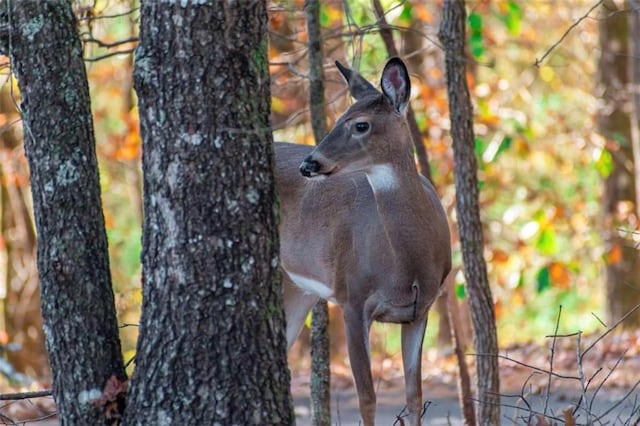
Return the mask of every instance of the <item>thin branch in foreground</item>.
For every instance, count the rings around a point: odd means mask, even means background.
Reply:
[[[128,49],[120,51],[113,52],[98,56],[89,58],[82,59],[86,62],[96,62],[113,56],[120,55],[124,55],[133,53],[135,50],[135,48],[131,48],[133,49]]]
[[[562,305],[559,305],[558,315],[557,318],[550,352],[549,371],[553,373],[553,366],[557,336],[556,338],[559,328],[559,324],[562,312]],[[552,375],[549,375],[547,385],[544,406],[543,412],[546,417],[546,413],[547,414],[550,396],[552,379]]]
[[[595,4],[583,15],[572,24],[563,34],[560,39],[548,48],[540,58],[536,58],[534,65],[537,67],[539,67],[546,57],[560,44],[561,44],[571,31],[576,27],[585,19],[589,16],[591,12],[602,4],[605,0],[600,0]]]
[[[607,410],[596,418],[593,422],[598,422],[603,418],[616,409],[625,401],[640,384],[640,380],[635,382],[635,383],[632,387],[619,401],[614,404]]]
[[[583,351],[579,361],[581,362],[584,357],[595,345],[603,339],[610,333],[620,324],[639,309],[640,309],[640,304],[638,304],[635,306],[621,318],[617,321],[593,342]]]
[[[136,36],[129,37],[129,38],[109,43],[95,38],[93,36],[89,36],[89,37],[81,39],[81,43],[92,43],[96,44],[100,47],[109,49],[120,46],[124,44],[138,42],[139,38]]]
[[[0,394],[0,401],[4,401],[19,400],[35,398],[46,397],[52,396],[52,390],[48,390],[36,391],[16,393],[12,393]]]
[[[529,414],[539,416],[545,419],[564,423],[564,419],[550,415],[545,416],[542,412],[535,410],[531,410]],[[498,403],[500,406],[508,408],[519,409],[523,408],[512,404]],[[474,398],[474,400],[479,404],[496,404],[495,402],[491,401],[482,400]]]
[[[508,356],[499,354],[481,353],[477,353],[475,354],[471,354],[469,355],[477,356],[494,357],[512,362],[516,364],[530,369],[544,374],[548,374],[552,375],[557,378],[563,379],[576,380],[580,380],[580,378],[576,376],[572,376],[560,374],[556,372],[550,371],[543,368],[533,366],[517,360]]]

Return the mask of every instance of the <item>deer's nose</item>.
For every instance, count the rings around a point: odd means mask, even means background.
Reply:
[[[301,174],[306,177],[311,177],[318,174],[318,172],[320,169],[320,163],[312,159],[309,155],[301,164],[299,168]]]

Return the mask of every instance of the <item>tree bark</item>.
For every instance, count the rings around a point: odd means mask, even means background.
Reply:
[[[311,414],[313,426],[329,426],[331,422],[330,391],[330,359],[329,324],[329,312],[327,300],[320,300],[312,310],[311,345]],[[311,123],[316,145],[322,140],[327,132],[324,93],[322,40],[319,18],[320,5],[318,0],[306,0],[304,5],[307,26],[309,55],[309,92]]]
[[[479,404],[478,413],[478,422],[482,425],[500,424],[499,389],[498,349],[492,296],[488,281],[486,266],[483,256],[484,243],[479,211],[477,165],[474,149],[474,138],[472,118],[472,105],[466,81],[465,38],[466,11],[464,0],[450,0],[444,2],[443,17],[439,32],[439,37],[444,46],[451,129],[453,142],[456,192],[456,206],[464,266],[464,271],[475,336],[475,349],[477,353],[477,383]]]
[[[633,57],[629,52],[630,36],[629,18],[614,1],[605,1],[602,7],[604,18],[598,20],[599,25],[601,53],[598,75],[598,95],[603,99],[603,106],[598,113],[597,122],[599,132],[607,139],[606,148],[613,159],[611,172],[605,179],[605,192],[603,198],[604,228],[604,237],[608,252],[606,258],[607,303],[607,316],[610,323],[617,321],[640,302],[640,263],[629,220],[621,211],[620,207],[628,203],[634,206],[630,214],[633,215],[637,206],[635,182],[635,169],[630,116],[632,97],[629,85],[634,84],[636,88],[639,83],[630,81],[629,68],[629,59]],[[620,325],[625,328],[637,328],[640,324],[640,313],[636,312]],[[632,15],[640,12],[628,13]]]
[[[289,386],[278,252],[277,207],[273,173],[274,154],[269,118],[270,105],[266,34],[266,5],[264,1],[209,1],[161,2],[150,0],[141,3],[140,43],[136,53],[134,83],[138,95],[143,149],[144,210],[142,251],[143,281],[143,302],[135,369],[124,424],[257,425],[294,423]]]
[[[100,397],[105,382],[112,376],[124,381],[125,375],[121,353],[109,267],[106,236],[100,196],[100,190],[88,86],[75,19],[69,1],[34,1],[7,2],[3,21],[9,25],[9,35],[1,40],[4,51],[9,54],[21,91],[25,150],[29,165],[38,245],[37,256],[46,344],[53,375],[53,392],[62,424],[100,424],[105,422],[105,415],[100,407],[91,404],[91,400]]]

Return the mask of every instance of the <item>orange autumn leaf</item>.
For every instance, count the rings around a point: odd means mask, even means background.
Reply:
[[[433,23],[434,19],[433,15],[424,5],[419,3],[413,7],[413,10],[415,14],[418,18],[419,20],[425,23]]]
[[[622,259],[622,247],[618,244],[614,244],[606,255],[606,262],[611,265],[619,263]]]
[[[269,23],[271,27],[274,31],[278,31],[279,30],[281,25],[284,21],[286,17],[284,13],[279,13],[275,12],[269,15]]]
[[[568,289],[570,284],[570,273],[567,267],[564,263],[557,262],[553,262],[549,267],[549,271],[550,277],[552,284],[560,288],[564,289]]]

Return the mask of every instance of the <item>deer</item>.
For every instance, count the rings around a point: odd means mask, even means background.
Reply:
[[[421,357],[428,313],[451,269],[450,233],[445,212],[433,184],[417,171],[406,113],[410,97],[411,85],[407,68],[400,58],[391,58],[382,71],[380,92],[361,75],[336,61],[336,65],[355,101],[337,121],[335,125],[316,147],[281,142],[275,143],[276,187],[280,201],[280,253],[288,349],[294,343],[311,308],[322,298],[338,304],[344,317],[348,355],[357,392],[361,418],[365,426],[374,425],[376,401],[369,349],[369,332],[373,321],[400,324],[402,356],[408,417],[404,424],[421,425],[422,405]]]

